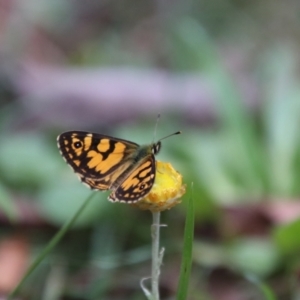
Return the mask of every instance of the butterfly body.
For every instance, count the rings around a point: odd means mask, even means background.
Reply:
[[[150,192],[155,180],[156,164],[154,155],[158,153],[161,147],[161,142],[153,143],[149,145],[139,145],[133,142],[105,135],[80,131],[71,131],[60,134],[57,139],[58,146],[62,155],[65,160],[79,177],[81,181],[93,189],[104,190],[112,190],[108,200],[130,203],[136,202],[143,198]]]

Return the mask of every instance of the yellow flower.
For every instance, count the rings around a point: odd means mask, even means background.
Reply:
[[[175,170],[170,163],[156,161],[156,176],[154,185],[150,192],[147,196],[136,203],[132,204],[132,206],[135,206],[143,210],[149,210],[152,212],[159,212],[171,208],[177,204],[181,203],[181,198],[185,192],[185,185],[182,184],[182,175]]]

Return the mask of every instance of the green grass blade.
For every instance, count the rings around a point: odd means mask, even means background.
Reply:
[[[189,200],[185,225],[184,236],[184,244],[182,261],[181,266],[180,275],[176,299],[179,300],[184,300],[187,296],[189,280],[191,271],[192,261],[192,254],[194,234],[194,200],[192,195]]]
[[[277,299],[274,293],[269,286],[258,279],[258,278],[251,275],[249,275],[245,277],[260,289],[263,295],[265,300],[277,300]]]
[[[8,297],[8,300],[12,299],[15,297],[26,280],[31,274],[38,266],[49,253],[58,243],[66,233],[72,226],[76,220],[80,215],[91,200],[95,193],[92,193],[83,203],[73,217],[63,225],[63,226],[58,232],[50,241],[47,245],[31,265],[22,279],[15,289],[12,291]]]

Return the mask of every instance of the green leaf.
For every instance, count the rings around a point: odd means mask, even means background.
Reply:
[[[229,265],[233,268],[239,270],[264,277],[269,275],[273,273],[276,269],[278,267],[278,263],[280,259],[280,255],[276,246],[273,242],[265,238],[251,237],[243,237],[245,238],[240,238],[233,242],[228,245],[227,253],[227,257]]]
[[[189,200],[186,220],[185,224],[184,237],[184,243],[183,256],[181,266],[180,275],[176,299],[179,300],[183,300],[187,298],[188,285],[191,271],[192,261],[192,254],[194,234],[194,200],[192,195]]]
[[[300,246],[299,234],[300,228],[300,221],[299,219],[295,221],[287,224],[282,225],[276,228],[273,233],[273,237],[278,246],[279,250],[280,250],[285,254],[287,254],[298,253]]]
[[[39,203],[38,204],[39,210],[43,217],[53,224],[60,226],[73,216],[73,212],[81,206],[84,198],[85,200],[91,192],[87,187],[80,183],[75,175],[67,167],[66,169],[67,173],[61,172],[61,176],[57,176],[54,180],[38,192]],[[100,218],[106,215],[109,207],[109,202],[105,199],[100,198],[108,198],[104,193],[97,193],[98,198],[104,201],[94,201],[85,210],[76,221],[73,227],[85,227],[92,226],[93,223]]]
[[[266,83],[264,94],[266,99],[263,103],[263,117],[266,146],[267,153],[268,169],[273,194],[280,195],[290,195],[295,181],[295,177],[294,173],[295,167],[294,160],[299,147],[299,122],[300,104],[299,100],[300,92],[297,77],[296,57],[293,54],[293,50],[286,46],[282,47],[277,47],[273,52],[269,53],[264,62],[265,66],[263,79]]]
[[[63,160],[59,159],[59,155],[57,150],[53,151],[52,146],[46,138],[40,134],[32,132],[25,135],[20,133],[9,136],[6,135],[0,136],[0,142],[1,146],[0,151],[0,175],[4,182],[8,183],[15,188],[35,189],[45,185],[51,180],[56,177],[58,172],[63,164]]]

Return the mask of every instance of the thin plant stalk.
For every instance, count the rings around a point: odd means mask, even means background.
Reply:
[[[160,212],[152,212],[153,222],[151,227],[152,245],[152,264],[151,277],[142,278],[140,284],[143,291],[148,300],[160,300],[159,291],[159,283],[160,269],[162,262],[164,252],[164,248],[160,249],[159,240],[160,242],[160,227],[162,226],[160,223]],[[144,282],[149,279],[151,279],[151,291],[145,287]]]
[[[152,234],[152,264],[151,285],[151,291],[152,297],[150,297],[154,300],[158,300],[160,299],[159,292],[159,283],[160,269],[162,262],[163,255],[164,249],[159,250],[160,232],[160,212],[153,212],[152,215],[153,215]]]

